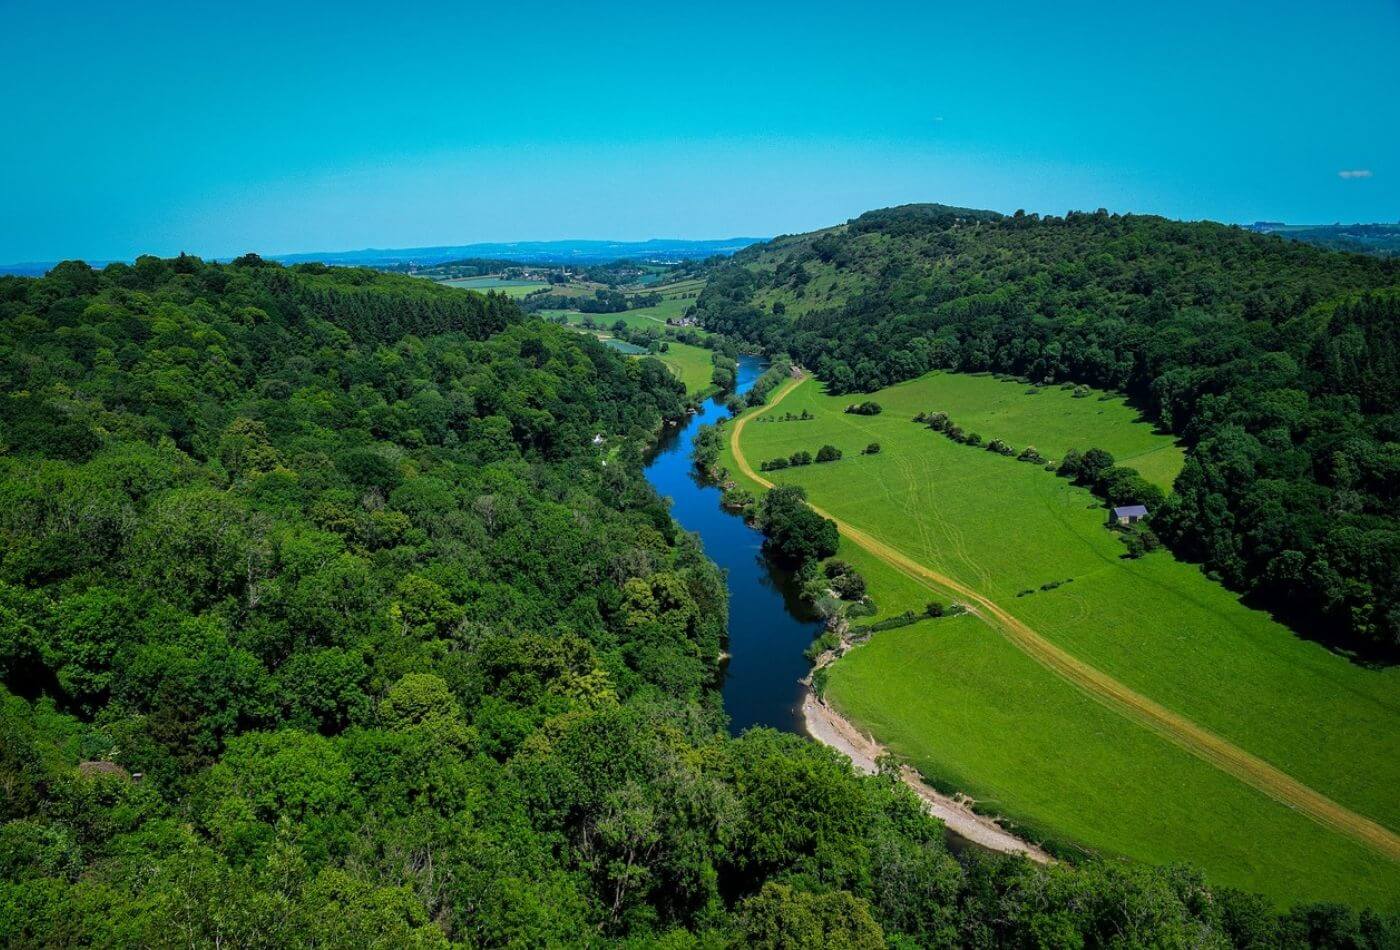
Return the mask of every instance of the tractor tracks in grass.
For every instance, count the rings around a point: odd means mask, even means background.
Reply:
[[[833,521],[844,536],[874,556],[919,583],[960,596],[984,620],[1030,658],[1092,698],[1269,797],[1332,830],[1349,837],[1393,861],[1400,861],[1400,837],[1379,823],[1354,812],[1197,723],[1143,695],[1049,641],[987,597],[959,581],[926,567],[878,538],[816,506],[812,510]],[[743,474],[766,489],[774,484],[752,469],[743,453],[739,440],[750,416],[741,416],[730,425],[729,445],[736,464]],[[765,408],[772,410],[804,380],[797,378],[784,382]]]

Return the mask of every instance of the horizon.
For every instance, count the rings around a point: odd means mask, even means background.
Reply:
[[[1363,0],[1324,10],[1307,4],[1193,3],[1164,14],[1086,1],[1054,10],[1007,0],[990,16],[951,5],[885,4],[856,16],[834,5],[777,5],[735,16],[611,4],[578,21],[549,5],[521,14],[429,4],[391,20],[363,2],[306,10],[282,32],[265,28],[279,8],[262,2],[185,18],[163,3],[126,11],[84,1],[55,10],[24,0],[6,11],[11,34],[27,39],[0,67],[19,147],[0,155],[0,263],[131,259],[144,253],[226,258],[252,250],[265,256],[565,240],[643,241],[658,235],[777,235],[828,227],[875,208],[930,201],[973,208],[1053,214],[1094,209],[1232,224],[1382,222],[1400,220],[1400,61],[1400,7],[1388,0]],[[548,42],[566,22],[569,43]]]
[[[323,255],[327,257],[347,257],[359,254],[467,250],[482,247],[516,247],[524,245],[579,244],[641,244],[667,242],[686,243],[719,243],[733,241],[763,243],[781,237],[809,232],[777,230],[765,235],[733,235],[688,237],[656,236],[640,238],[581,237],[533,238],[506,241],[486,240],[460,243],[418,244],[399,246],[374,246],[266,251],[250,248],[235,253],[203,254],[184,249],[168,254],[152,255],[167,259],[186,254],[214,263],[227,263],[250,252],[267,260],[280,261],[291,258]],[[1400,221],[1369,220],[1322,222],[1281,221],[1277,219],[1261,218],[1250,221],[1220,221],[1208,218],[1187,219],[1107,208],[1108,213],[1126,216],[1157,216],[1179,221],[1212,223],[1235,227],[1272,224],[1295,228],[1348,227],[1400,225]],[[129,263],[146,253],[117,258],[91,258],[75,257],[46,260],[0,261],[0,275],[11,269],[34,267],[50,267],[64,261],[81,261],[90,265]],[[1048,217],[1063,216],[1070,213],[1088,213],[1097,209],[1071,208],[1058,212],[1033,212]],[[813,230],[846,224],[860,215],[856,214]],[[502,259],[502,263],[512,265],[538,264],[544,260],[514,261]],[[991,210],[1008,216],[1015,212],[984,208],[967,210]],[[933,204],[942,202],[906,202],[905,204]],[[862,212],[881,210],[883,208],[869,208]]]

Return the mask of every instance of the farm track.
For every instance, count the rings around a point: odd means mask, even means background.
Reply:
[[[813,504],[813,511],[835,522],[842,535],[913,580],[961,596],[989,624],[1029,657],[1096,700],[1280,803],[1307,816],[1322,825],[1361,843],[1393,861],[1400,861],[1400,836],[1378,823],[1356,813],[1186,717],[1159,704],[1057,646],[985,596],[958,581],[922,565],[891,546]],[[749,417],[743,415],[730,426],[729,443],[736,463],[745,476],[768,489],[775,486],[750,466],[740,446],[740,438]],[[783,384],[764,408],[771,411],[804,380],[795,378]]]

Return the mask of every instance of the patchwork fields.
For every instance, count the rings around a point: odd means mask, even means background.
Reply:
[[[1092,851],[1201,866],[1213,880],[1263,892],[1280,901],[1327,898],[1396,908],[1400,864],[1384,852],[1400,822],[1400,673],[1365,669],[1298,637],[1164,551],[1128,561],[1096,498],[1038,466],[959,444],[910,420],[916,412],[944,410],[962,428],[1058,459],[1068,448],[1103,448],[1166,488],[1182,464],[1181,449],[1143,423],[1120,399],[976,376],[934,374],[857,399],[825,396],[814,379],[780,390],[781,404],[751,410],[739,439],[749,464],[831,443],[845,453],[839,462],[765,473],[765,480],[804,485],[813,503],[863,535],[975,593],[1066,655],[1208,736],[1297,781],[1378,834],[1368,843],[1268,796],[1172,736],[1064,677],[978,616],[926,621],[877,634],[831,668],[827,695],[839,709],[937,782],[962,789],[1041,836]],[[865,572],[882,617],[921,609],[930,600],[965,599],[843,537],[840,555]],[[884,406],[880,416],[846,415],[844,405],[869,398]],[[742,470],[731,454],[724,463],[743,482]],[[879,455],[860,454],[871,441],[882,445]],[[809,421],[778,421],[806,409]]]

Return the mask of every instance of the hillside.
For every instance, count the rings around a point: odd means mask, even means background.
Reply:
[[[1393,514],[1400,474],[1400,262],[1336,253],[1220,225],[1097,212],[1057,218],[918,205],[868,213],[836,228],[774,240],[742,251],[714,276],[696,305],[704,327],[791,354],[836,392],[870,391],[938,369],[1011,373],[1038,384],[1074,382],[1124,393],[1165,430],[1184,439],[1188,460],[1152,525],[1177,553],[1275,610],[1307,635],[1379,657],[1393,657],[1400,642],[1400,532]]]

